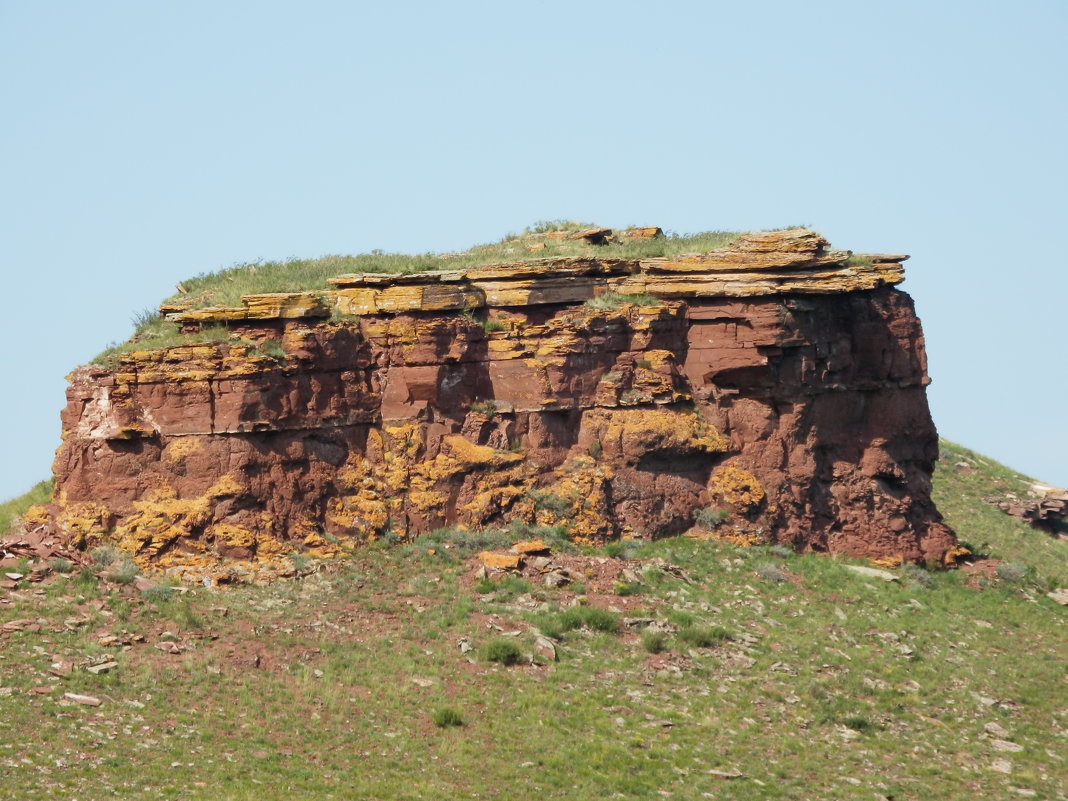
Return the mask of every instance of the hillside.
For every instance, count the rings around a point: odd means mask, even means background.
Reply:
[[[351,558],[324,562],[293,557],[293,580],[224,589],[174,587],[158,577],[141,578],[109,548],[96,551],[91,569],[56,563],[60,573],[6,590],[0,610],[0,672],[6,721],[0,755],[6,796],[23,798],[292,798],[504,799],[533,794],[548,798],[933,799],[1067,796],[1064,610],[1044,595],[1064,578],[1064,542],[1022,527],[981,499],[1021,478],[983,457],[943,441],[934,492],[960,536],[1012,569],[932,572],[908,566],[886,575],[853,572],[847,560],[681,537],[578,549],[549,529],[435,533],[401,545],[384,542],[361,548]],[[553,551],[526,556],[522,572],[483,573],[477,553],[488,549],[506,559],[508,542],[540,536]],[[35,565],[7,565],[27,574]]]

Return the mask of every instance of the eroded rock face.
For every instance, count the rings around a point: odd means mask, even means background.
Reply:
[[[938,445],[925,397],[926,369],[922,333],[909,297],[891,286],[901,280],[900,256],[876,256],[853,266],[812,232],[798,230],[758,235],[711,254],[667,260],[556,259],[413,276],[344,276],[330,293],[250,297],[242,309],[164,310],[185,325],[225,319],[245,340],[274,340],[285,354],[275,360],[244,344],[201,344],[126,355],[114,372],[87,366],[71,374],[50,522],[80,546],[111,539],[143,560],[175,565],[209,564],[228,558],[268,560],[298,549],[326,555],[388,531],[410,536],[446,525],[487,526],[513,521],[566,526],[577,541],[660,536],[691,530],[696,509],[712,535],[874,558],[943,562],[955,554],[955,540],[930,501],[930,476]],[[657,297],[598,310],[580,302],[612,290]],[[357,317],[325,320],[333,308]]]

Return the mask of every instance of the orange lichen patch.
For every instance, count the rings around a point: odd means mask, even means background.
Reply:
[[[518,553],[526,555],[533,554],[541,554],[551,551],[550,546],[540,539],[520,541],[513,544],[512,548]]]
[[[162,486],[153,491],[143,500],[133,502],[135,512],[127,517],[115,532],[115,538],[119,548],[143,559],[154,559],[181,539],[189,547],[198,547],[192,544],[210,519],[217,500],[223,497],[241,494],[245,489],[231,474],[225,474],[201,496],[190,499],[180,499],[172,487]]]
[[[349,554],[354,550],[356,543],[350,539],[329,539],[320,532],[313,532],[305,536],[302,541],[306,554],[319,558],[335,558]]]
[[[174,463],[182,461],[186,458],[200,449],[201,445],[200,439],[195,437],[178,437],[171,440],[163,451],[162,456],[163,461],[170,463]]]
[[[636,456],[658,451],[721,453],[728,450],[729,442],[717,429],[698,415],[688,411],[669,408],[637,409],[598,409],[587,412],[583,417],[583,427],[607,448],[611,442],[613,450]]]
[[[901,566],[904,561],[903,556],[899,555],[888,555],[870,560],[872,565],[877,567],[895,569]]]
[[[520,564],[521,558],[518,554],[484,551],[479,553],[478,558],[487,568],[503,570],[514,570],[519,568]]]
[[[53,519],[48,507],[44,505],[33,505],[26,510],[21,516],[24,523],[30,526],[45,524]]]
[[[729,505],[744,513],[753,510],[764,500],[766,493],[759,480],[750,472],[734,465],[727,465],[714,471],[707,485],[709,494],[716,506]]]
[[[448,498],[442,493],[430,490],[412,490],[407,495],[408,502],[416,510],[425,512],[436,509],[442,509]]]
[[[389,504],[373,490],[361,490],[358,494],[331,499],[328,505],[326,520],[331,529],[340,531],[363,532],[370,536],[384,531],[389,521]]]
[[[701,541],[711,541],[722,542],[740,547],[751,547],[769,544],[770,539],[762,529],[747,528],[742,525],[733,526],[723,525],[710,529],[696,526],[685,532],[684,537]]]
[[[104,504],[92,502],[65,504],[65,494],[61,494],[58,505],[60,510],[55,517],[55,521],[61,531],[66,535],[69,545],[84,549],[104,539],[110,527],[112,516],[110,511]],[[44,507],[31,507],[23,517],[28,522],[35,522],[34,509],[44,510]],[[41,522],[48,519],[46,511],[41,517]]]
[[[554,471],[557,478],[555,482],[535,492],[534,508],[535,522],[539,525],[550,527],[566,525],[570,540],[584,544],[598,544],[613,538],[615,534],[608,504],[608,485],[614,473],[609,466],[599,464],[590,457],[580,456]]]
[[[442,453],[451,457],[465,469],[484,467],[492,467],[497,468],[523,461],[524,457],[521,453],[499,450],[486,446],[481,446],[473,443],[459,435],[449,435],[444,438],[442,445]]]
[[[943,558],[943,567],[952,567],[962,562],[973,553],[966,547],[962,545],[956,545],[948,550]]]
[[[253,550],[257,540],[256,534],[245,527],[231,524],[221,523],[209,527],[205,532],[206,536],[212,539],[217,546],[248,549]]]
[[[527,466],[521,465],[507,470],[494,470],[477,475],[474,483],[475,493],[473,498],[457,510],[460,514],[460,520],[467,525],[476,526],[484,525],[506,512],[520,520],[531,520],[530,510],[525,510],[516,517],[514,508],[517,501],[525,497],[525,487],[530,478],[531,472]]]

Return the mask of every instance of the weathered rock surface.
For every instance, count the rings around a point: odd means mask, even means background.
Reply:
[[[240,343],[199,344],[126,354],[113,372],[89,365],[71,373],[53,505],[36,517],[80,546],[112,539],[144,561],[175,565],[207,564],[228,558],[271,560],[298,549],[326,555],[389,531],[410,536],[445,525],[485,526],[513,521],[566,526],[577,541],[660,536],[691,530],[695,509],[712,508],[725,517],[708,535],[894,561],[951,561],[957,544],[930,501],[930,476],[938,445],[925,397],[927,378],[922,332],[909,297],[892,286],[902,280],[901,255],[850,259],[810,231],[794,230],[748,236],[717,252],[667,260],[556,258],[437,273],[340,276],[328,292],[249,296],[240,308],[163,311],[184,326],[223,321],[245,340],[273,340],[285,355],[274,359]],[[645,297],[607,309],[582,303],[611,291]]]
[[[1013,494],[1003,498],[987,499],[1007,514],[1025,521],[1038,528],[1057,533],[1064,529],[1068,523],[1068,490],[1041,484],[1034,484],[1029,491],[1030,497],[1021,499]]]

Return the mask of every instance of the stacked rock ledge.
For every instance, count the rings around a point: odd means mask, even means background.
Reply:
[[[88,365],[71,373],[53,503],[30,516],[80,548],[113,541],[142,563],[182,571],[187,578],[255,575],[281,571],[294,550],[331,557],[388,532],[408,538],[444,526],[481,527],[511,523],[564,527],[574,540],[586,543],[687,533],[863,557],[883,562],[950,563],[960,549],[929,498],[937,442],[924,391],[928,382],[922,332],[910,298],[898,289],[905,255],[854,257],[804,228],[748,235],[712,253],[645,259],[554,257],[430,273],[342,275],[322,291],[245,295],[241,307],[160,308],[187,332],[208,324],[226,326],[242,339],[125,353],[112,370]],[[592,229],[589,242],[614,236],[609,229]],[[620,236],[653,237],[660,231],[650,227]]]

